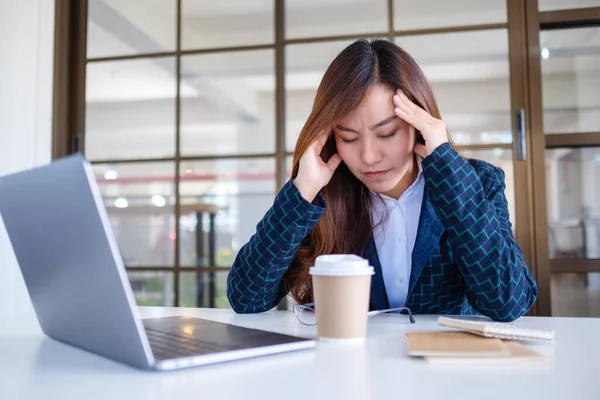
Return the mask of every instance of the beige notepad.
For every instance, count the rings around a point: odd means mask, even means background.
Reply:
[[[464,357],[509,357],[510,351],[502,340],[493,338],[487,338],[464,332],[445,332],[410,332],[405,335],[407,342],[407,353],[411,356]]]
[[[541,355],[537,352],[517,342],[511,341],[505,341],[503,342],[509,351],[510,355],[508,357],[504,356],[498,357],[446,357],[436,356],[430,357],[426,357],[427,362],[434,365],[479,366],[514,365],[545,364],[549,362],[548,358]]]

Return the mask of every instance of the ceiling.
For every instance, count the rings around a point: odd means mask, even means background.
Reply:
[[[274,96],[275,82],[273,49],[255,51],[207,54],[186,56],[181,59],[182,144],[193,156],[195,149],[221,148],[222,152],[274,151]],[[416,59],[432,84],[444,117],[451,127],[467,126],[477,131],[479,142],[483,134],[505,143],[505,132],[510,142],[509,73],[507,31],[494,30],[397,37],[396,41]],[[168,57],[112,62],[88,63],[86,97],[88,104],[87,145],[94,147],[97,158],[120,158],[118,149],[109,143],[129,143],[123,157],[139,154],[173,155],[176,87],[175,58]],[[588,80],[589,76],[600,75],[600,28],[542,32],[540,42],[549,52],[549,58],[543,61],[545,104],[557,111],[547,114],[546,125],[560,129],[577,117],[577,108],[583,100],[600,109],[600,81]],[[175,0],[91,0],[88,30],[88,56],[94,57],[170,51],[175,48]],[[215,2],[183,0],[182,38],[184,46],[241,45],[272,42],[272,0]],[[369,27],[384,31],[387,22],[385,0],[299,0],[285,2],[288,27],[298,24],[287,36],[303,31],[308,37],[329,28],[334,35]],[[286,45],[286,91],[287,109],[288,143],[292,143],[311,106],[312,98],[328,64],[350,41]],[[412,1],[394,0],[396,25],[409,29],[462,24],[502,22],[506,20],[505,1],[462,0],[450,2],[443,0]],[[593,84],[579,84],[579,95],[564,91],[578,77]],[[550,9],[564,3],[539,0]],[[332,16],[345,23],[332,24]],[[590,1],[579,1],[580,5],[592,5]],[[467,136],[455,128],[458,137]]]
[[[508,40],[506,30],[493,30],[399,37],[395,41],[408,51],[420,64],[431,82],[478,80],[508,76]],[[146,22],[160,18],[154,14],[160,13],[161,22],[167,21],[174,12],[171,1],[155,0],[144,2],[144,14],[140,16],[140,8],[134,7],[137,1],[93,0],[90,4],[90,18],[88,38],[89,56],[135,54],[149,49],[140,48],[148,44],[140,40],[136,43],[131,40],[132,32],[124,32],[123,24],[115,24],[115,14],[130,25],[129,29],[145,35],[155,44],[154,52],[174,50],[174,30],[167,36],[164,29],[158,31]],[[103,101],[131,99],[137,96],[141,99],[173,97],[175,60],[153,60],[91,64],[87,91],[88,101]],[[273,52],[265,50],[240,54],[228,53],[184,57],[182,61],[185,75],[212,78],[234,77],[255,90],[272,91],[274,87]],[[600,53],[600,29],[588,29],[543,32],[540,39],[542,46],[550,50],[550,59],[545,61],[545,73],[556,73],[577,70],[582,68],[597,69],[595,64],[574,63],[575,58],[589,58]],[[291,45],[286,48],[286,84],[289,90],[315,89],[326,67],[336,54],[350,42],[344,41],[304,45]],[[241,14],[248,20],[249,15],[272,12],[272,2],[267,0],[244,2],[239,0],[225,3],[184,1],[184,21],[200,17],[209,18]],[[425,2],[395,1],[398,15],[429,15],[427,9],[441,13],[449,6],[447,1],[429,0]],[[484,2],[472,0],[463,0],[459,3],[452,2],[455,10],[469,10],[466,15],[487,9],[496,10],[502,17],[497,20],[505,20],[504,1]],[[342,4],[341,0],[321,1],[288,1],[287,8],[290,13],[320,8],[318,15],[326,14],[321,9]],[[361,14],[351,15],[352,7],[368,7],[386,1],[345,0],[344,19],[360,18]],[[182,96],[196,96],[202,94],[184,80],[182,84]],[[202,36],[202,30],[191,24],[185,27],[183,34]],[[231,30],[230,26],[221,24],[215,34]],[[302,22],[307,26],[315,23],[316,15],[313,11],[313,18]],[[110,29],[112,23],[123,29]],[[173,42],[172,46],[160,44]]]

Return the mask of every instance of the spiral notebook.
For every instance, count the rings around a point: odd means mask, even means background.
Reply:
[[[527,340],[549,342],[554,342],[555,332],[552,330],[526,328],[511,324],[497,322],[479,317],[445,317],[439,316],[438,321],[439,325],[450,327],[486,337],[502,339],[517,340]]]

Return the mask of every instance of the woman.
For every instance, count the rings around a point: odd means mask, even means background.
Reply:
[[[278,193],[273,206],[259,223],[255,234],[240,250],[228,276],[228,298],[234,310],[240,313],[262,312],[275,307],[289,292],[297,303],[312,303],[312,285],[308,270],[319,254],[350,253],[368,258],[375,271],[371,286],[371,310],[407,306],[415,313],[450,314],[482,314],[499,321],[512,321],[528,311],[537,299],[537,286],[523,259],[522,253],[513,236],[507,206],[503,171],[483,161],[464,159],[453,149],[429,84],[415,61],[397,45],[383,40],[359,40],[344,49],[328,68],[318,89],[312,111],[297,141],[294,156],[293,178]]]

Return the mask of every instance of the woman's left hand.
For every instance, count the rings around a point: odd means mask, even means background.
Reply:
[[[395,112],[397,116],[411,125],[422,134],[425,144],[416,143],[414,152],[423,158],[428,156],[438,147],[443,144],[448,142],[448,136],[445,123],[441,120],[433,117],[419,106],[410,101],[407,97],[401,90],[397,90],[396,95],[392,96],[395,107]]]

